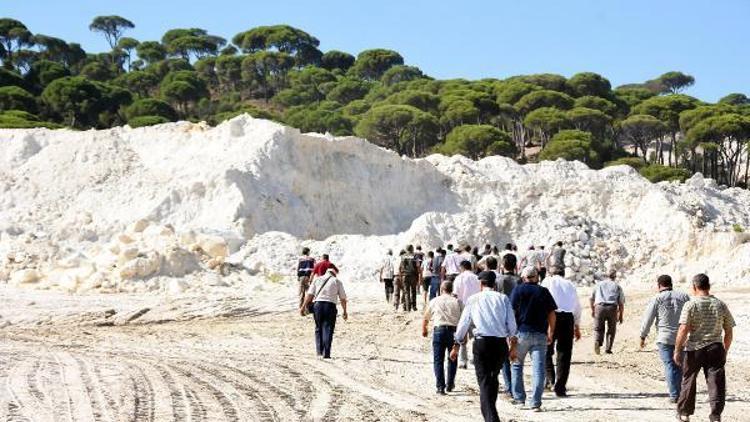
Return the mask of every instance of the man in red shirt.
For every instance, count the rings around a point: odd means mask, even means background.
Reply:
[[[334,268],[338,273],[338,269],[329,259],[329,254],[322,254],[322,260],[315,264],[313,271],[313,276],[323,276],[329,268]]]

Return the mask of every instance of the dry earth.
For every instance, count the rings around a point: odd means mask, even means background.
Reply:
[[[430,343],[419,336],[419,314],[395,314],[383,304],[351,293],[353,303],[349,322],[338,321],[332,361],[316,360],[312,345],[312,321],[291,311],[293,301],[265,301],[262,307],[245,298],[183,299],[160,305],[156,300],[123,295],[74,297],[40,292],[21,292],[2,289],[0,297],[0,391],[0,420],[19,421],[330,421],[481,421],[476,383],[472,369],[459,371],[456,391],[445,398],[434,395]],[[577,421],[661,421],[673,419],[673,406],[667,403],[661,365],[652,345],[642,352],[637,347],[637,326],[649,292],[630,292],[625,324],[620,327],[614,355],[596,356],[592,353],[590,318],[586,317],[584,337],[575,347],[569,398],[559,399],[545,392],[543,414],[531,414],[500,399],[497,406],[504,420]],[[728,371],[729,396],[724,420],[748,420],[746,403],[750,398],[750,337],[744,331],[750,316],[750,289],[723,289],[716,292],[732,308],[738,323],[737,341],[729,356]],[[700,380],[696,420],[705,420],[708,413],[705,386]]]

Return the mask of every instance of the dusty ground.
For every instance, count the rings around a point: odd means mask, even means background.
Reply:
[[[293,301],[266,302],[261,308],[243,297],[176,300],[165,306],[156,300],[127,296],[99,296],[79,298],[48,293],[0,291],[0,402],[0,420],[19,421],[292,421],[296,420],[407,421],[481,421],[474,370],[458,370],[457,391],[446,397],[435,396],[429,340],[419,337],[420,323],[418,314],[395,314],[382,303],[351,294],[353,303],[348,323],[339,319],[331,362],[316,360],[312,345],[312,321],[291,311]],[[652,346],[638,351],[637,326],[649,292],[630,293],[625,324],[620,327],[614,355],[594,356],[590,334],[590,318],[586,317],[584,337],[575,347],[569,398],[558,399],[546,392],[544,398],[544,414],[531,414],[500,399],[497,407],[505,420],[576,421],[661,421],[673,419],[673,406],[667,403],[661,365]],[[750,400],[750,336],[740,331],[728,361],[729,393],[725,421],[748,420],[744,403]],[[728,302],[742,330],[750,318],[750,290],[718,289],[715,294]],[[705,420],[708,413],[704,383],[700,381],[696,420]]]

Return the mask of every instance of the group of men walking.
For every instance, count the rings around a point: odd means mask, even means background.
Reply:
[[[420,247],[407,246],[396,259],[390,250],[378,273],[385,286],[386,299],[396,310],[417,311],[417,287],[422,285],[424,308],[422,335],[427,338],[432,325],[433,367],[438,395],[454,391],[457,368],[468,368],[468,349],[471,341],[474,369],[480,392],[480,406],[485,421],[500,421],[495,404],[500,391],[499,376],[503,376],[503,393],[512,403],[537,412],[542,410],[542,398],[545,387],[559,397],[566,397],[574,342],[581,338],[580,324],[582,311],[575,285],[565,278],[564,247],[558,242],[549,254],[530,252],[519,260],[513,246],[508,244],[503,252],[488,246],[481,255],[473,248],[453,249],[452,245],[423,254]],[[656,342],[664,367],[670,401],[677,405],[677,420],[688,421],[695,409],[696,379],[700,371],[705,372],[711,410],[710,421],[720,421],[726,395],[725,362],[732,340],[734,321],[726,305],[710,294],[709,277],[699,273],[692,280],[692,297],[674,290],[671,277],[662,274],[657,280],[658,294],[650,301],[642,319],[639,346],[644,347],[652,325],[657,329]],[[347,319],[347,300],[343,285],[336,277],[338,270],[325,254],[317,264],[306,247],[296,266],[300,287],[300,313],[314,313],[316,350],[320,358],[329,358],[339,299]],[[611,269],[606,279],[596,282],[589,299],[594,333],[594,352],[612,354],[617,325],[623,323],[625,298],[622,287],[616,282],[617,272]],[[531,362],[531,387],[528,395],[524,385],[523,371],[527,356]]]

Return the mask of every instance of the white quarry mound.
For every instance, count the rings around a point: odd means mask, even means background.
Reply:
[[[161,291],[171,293],[220,287],[259,286],[291,275],[296,255],[303,244],[311,247],[314,254],[329,253],[350,281],[372,281],[386,248],[400,249],[410,242],[430,249],[446,243],[546,245],[561,239],[569,251],[566,274],[580,283],[590,283],[613,265],[629,280],[641,281],[660,273],[670,273],[679,280],[704,270],[717,282],[750,283],[750,235],[737,231],[750,229],[750,192],[738,189],[723,189],[698,174],[683,184],[671,183],[651,184],[627,166],[594,171],[580,163],[559,161],[521,166],[507,158],[493,157],[474,162],[463,157],[432,156],[413,161],[359,139],[309,134],[245,115],[214,127],[184,122],[134,129],[128,127],[82,132],[40,129],[0,130],[0,282],[73,291]]]

